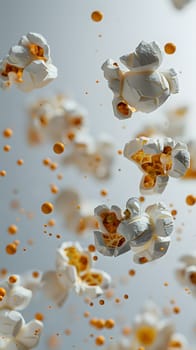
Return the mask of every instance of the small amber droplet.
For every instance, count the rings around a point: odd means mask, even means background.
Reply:
[[[53,149],[54,153],[59,154],[63,153],[64,151],[64,144],[61,142],[57,142],[53,145]]]
[[[165,44],[164,47],[165,53],[171,55],[169,54],[174,54],[176,50],[176,45],[170,42],[169,42]]]
[[[44,315],[41,313],[36,313],[34,317],[35,319],[39,321],[43,321],[44,319]]]
[[[94,245],[93,244],[89,244],[88,248],[89,252],[95,252],[96,249]]]
[[[176,305],[173,309],[173,312],[176,314],[180,313],[180,308],[177,306]]]
[[[102,305],[106,304],[105,303],[105,302],[102,298],[100,301],[99,299],[99,304]]]
[[[49,214],[53,211],[54,207],[53,209],[53,204],[50,202],[46,202],[44,203],[43,203],[41,207],[41,211],[45,214]]]
[[[17,276],[13,275],[9,276],[9,283],[12,283],[13,284],[17,282]]]
[[[12,243],[11,243],[7,245],[5,249],[6,249],[6,253],[10,255],[14,255],[16,253],[17,249],[17,248],[16,244]]]
[[[8,229],[7,228],[9,234],[16,234],[18,230],[17,226],[13,224],[9,226]]]
[[[5,170],[1,170],[0,172],[0,176],[4,177],[5,175],[6,177],[6,173],[7,174]]]
[[[24,160],[22,159],[18,159],[17,161],[17,165],[22,166],[24,164]]]
[[[6,138],[10,138],[11,137],[13,133],[12,129],[8,128],[6,128],[3,132],[3,136]]]
[[[131,269],[130,271],[129,269],[129,274],[130,276],[134,276],[136,273],[137,272],[133,269]]]
[[[109,319],[105,321],[105,328],[110,329],[114,327],[115,325],[115,321],[113,319]]]
[[[40,274],[39,273],[38,271],[34,271],[33,270],[32,275],[34,278],[38,278]]]
[[[11,148],[11,146],[9,145],[5,145],[3,148],[3,149],[5,152],[9,152]]]
[[[1,299],[0,300],[2,300],[6,294],[6,290],[4,288],[0,288],[0,295]]]
[[[193,206],[196,202],[196,197],[192,195],[188,195],[186,198],[186,204],[190,206]]]
[[[93,11],[91,14],[91,19],[95,22],[100,22],[103,18],[103,13],[97,10],[98,11]]]
[[[96,345],[100,346],[104,345],[105,341],[105,337],[101,335],[97,337],[96,336],[95,343]]]

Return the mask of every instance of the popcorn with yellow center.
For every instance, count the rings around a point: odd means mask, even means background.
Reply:
[[[104,76],[108,82],[108,85],[114,94],[113,103],[113,107],[114,115],[119,119],[123,120],[131,117],[134,112],[140,111],[146,113],[151,113],[161,106],[168,98],[172,94],[178,93],[179,90],[177,73],[173,68],[169,69],[163,72],[158,71],[163,59],[163,54],[159,46],[156,42],[152,42],[148,43],[143,41],[136,48],[135,52],[120,57],[120,60],[127,70],[121,69],[120,65],[112,59],[108,59],[102,66],[104,72]]]
[[[48,44],[46,40],[42,35],[35,33],[29,32],[26,36],[22,36],[18,44],[11,47],[7,56],[0,61],[0,87],[5,90],[14,84],[21,90],[25,92],[31,91],[34,89],[41,88],[49,83],[57,77],[57,69],[52,63],[50,55],[50,49]]]
[[[183,177],[190,165],[190,155],[186,144],[182,142],[178,142],[170,138],[157,138],[139,137],[127,143],[124,148],[124,156],[128,159],[135,162],[144,174],[141,180],[140,185],[140,190],[142,194],[147,194],[162,193],[165,189],[170,176],[176,178]]]
[[[143,213],[138,198],[133,197],[128,200],[126,205],[126,209],[123,213],[119,207],[113,205],[110,210],[106,205],[101,205],[95,208],[94,212],[98,223],[98,230],[94,231],[95,246],[100,253],[106,256],[117,256],[125,253],[131,250],[135,253],[133,258],[135,263],[143,264],[159,258],[166,254],[171,240],[169,236],[172,234],[174,227],[174,221],[172,216],[163,203],[158,203],[148,206]]]
[[[86,295],[92,298],[98,297],[103,294],[104,290],[110,286],[111,280],[110,276],[103,271],[92,268],[92,262],[93,262],[91,253],[87,250],[83,250],[78,242],[64,242],[57,251],[56,264],[56,271],[48,271],[43,274],[42,282],[43,284],[43,290],[46,295],[47,296],[54,301],[56,305],[60,306],[64,303],[68,296],[70,291],[74,289],[77,294],[82,295]]]

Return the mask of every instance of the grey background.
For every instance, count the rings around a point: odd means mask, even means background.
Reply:
[[[37,269],[46,270],[54,267],[56,246],[61,242],[54,237],[56,233],[62,233],[62,240],[78,239],[75,235],[64,228],[62,218],[55,213],[50,216],[56,218],[57,224],[51,231],[55,234],[51,238],[43,234],[43,225],[49,219],[39,211],[42,202],[56,198],[50,192],[49,184],[54,183],[61,188],[69,186],[77,188],[85,198],[91,198],[101,203],[124,205],[129,196],[139,196],[139,179],[141,175],[134,165],[117,155],[112,179],[101,183],[89,177],[85,179],[76,169],[58,169],[55,173],[42,166],[42,159],[49,156],[58,161],[58,157],[54,156],[51,144],[33,148],[29,147],[26,141],[27,109],[29,104],[39,97],[50,96],[59,92],[69,93],[89,111],[87,122],[91,131],[94,136],[103,131],[113,134],[116,150],[120,149],[146,123],[162,122],[166,111],[186,102],[190,107],[189,136],[195,136],[195,116],[196,106],[195,97],[196,57],[195,40],[196,24],[195,20],[196,6],[194,2],[180,13],[174,9],[169,0],[118,0],[113,1],[93,0],[59,0],[55,2],[51,0],[17,1],[1,0],[0,21],[0,57],[4,56],[12,45],[17,43],[20,37],[30,31],[40,33],[47,38],[51,48],[51,56],[59,71],[58,79],[45,88],[26,95],[13,87],[10,91],[0,93],[0,132],[7,127],[13,128],[14,134],[11,140],[6,140],[0,135],[0,168],[7,170],[7,176],[0,179],[0,214],[1,218],[0,259],[0,268],[5,267],[12,273],[21,273],[29,269]],[[157,262],[141,266],[133,265],[131,252],[116,259],[100,257],[95,266],[104,269],[111,274],[117,284],[115,295],[123,300],[118,306],[113,301],[108,301],[101,307],[96,299],[92,308],[84,303],[83,299],[72,294],[62,309],[48,309],[49,302],[38,293],[29,308],[22,313],[28,321],[38,310],[45,315],[45,326],[39,349],[47,348],[47,339],[51,334],[60,333],[61,348],[89,349],[94,347],[94,341],[89,337],[90,333],[105,333],[108,340],[111,335],[117,340],[123,325],[130,325],[135,315],[148,297],[152,297],[161,307],[170,307],[170,300],[174,298],[181,311],[179,315],[171,315],[178,331],[184,333],[195,345],[195,300],[178,285],[174,277],[174,271],[178,264],[177,260],[180,255],[193,249],[195,245],[195,208],[186,207],[185,196],[195,191],[195,182],[186,182],[171,179],[167,188],[161,198],[168,206],[171,202],[178,213],[176,220],[176,228],[182,227],[182,241],[177,241],[174,233],[168,254]],[[180,74],[180,93],[170,98],[167,103],[150,116],[138,112],[132,119],[122,122],[113,117],[111,102],[113,94],[109,90],[100,68],[103,62],[110,57],[117,60],[120,56],[133,50],[141,40],[151,41],[156,39],[162,48],[167,41],[175,42],[177,48],[176,55],[165,56],[162,68],[174,67]],[[83,312],[88,310],[95,317],[116,318],[117,325],[112,331],[98,332],[88,326],[88,319],[83,319]],[[4,247],[13,238],[7,235],[7,227],[14,222],[20,228],[16,238],[22,242],[16,255],[10,257],[4,253]],[[26,215],[10,209],[10,202],[14,199],[18,199],[25,211],[34,213],[34,218],[30,221]],[[104,20],[98,24],[89,19],[91,12],[98,9],[104,13]],[[130,268],[136,269],[136,276],[124,284],[122,277],[127,276]],[[79,239],[84,246],[92,242],[93,238],[90,233],[86,238]],[[101,188],[107,188],[109,194],[106,200],[99,195]],[[145,201],[144,206],[155,201],[160,200],[160,196],[152,196]],[[2,148],[7,142],[13,147],[9,153],[3,152]],[[24,158],[24,166],[18,167],[15,161],[20,158]],[[56,174],[63,171],[64,177],[62,181],[57,180]],[[63,333],[66,328],[71,328],[72,334],[68,337]],[[34,245],[29,247],[27,240],[33,239]],[[125,293],[130,294],[127,301],[122,298]],[[169,287],[163,285],[167,280]],[[96,84],[97,78],[101,83]]]

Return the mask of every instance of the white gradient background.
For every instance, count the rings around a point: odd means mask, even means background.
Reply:
[[[0,57],[4,56],[12,45],[17,43],[20,37],[30,31],[40,33],[46,37],[51,47],[51,56],[59,71],[59,77],[46,88],[25,94],[13,88],[6,92],[0,91],[0,133],[8,126],[14,130],[13,136],[9,141],[0,136],[0,169],[7,170],[7,176],[0,179],[0,210],[1,224],[0,247],[0,268],[5,267],[12,273],[21,273],[29,269],[40,269],[44,271],[53,268],[55,263],[55,251],[60,242],[55,237],[56,233],[62,233],[62,240],[78,239],[75,235],[63,228],[63,219],[55,213],[51,217],[56,217],[57,225],[50,231],[55,234],[50,238],[43,234],[43,225],[49,219],[40,212],[40,205],[47,200],[54,201],[55,196],[50,193],[50,184],[55,183],[59,188],[74,187],[80,191],[84,198],[90,198],[102,203],[105,199],[98,194],[102,188],[107,188],[109,194],[105,202],[124,206],[129,196],[139,196],[139,181],[141,174],[135,165],[117,155],[112,180],[105,182],[94,181],[90,176],[86,179],[75,169],[58,169],[55,173],[42,166],[42,159],[49,156],[58,161],[58,157],[53,154],[51,144],[33,148],[28,147],[26,140],[27,106],[37,98],[51,96],[58,92],[69,93],[89,111],[87,122],[94,137],[103,131],[110,133],[114,137],[116,150],[120,149],[145,123],[163,122],[165,111],[185,103],[190,106],[189,134],[194,138],[196,105],[195,97],[196,59],[195,35],[196,31],[196,3],[190,4],[185,10],[180,12],[174,9],[169,0],[57,0],[26,1],[1,0],[0,17]],[[194,333],[196,308],[194,298],[186,293],[175,280],[174,273],[179,256],[192,250],[195,246],[196,237],[195,226],[195,208],[187,207],[185,203],[186,194],[195,193],[196,183],[171,179],[167,188],[162,196],[150,196],[143,205],[162,199],[168,206],[171,202],[177,211],[176,228],[183,226],[182,240],[177,242],[175,232],[167,255],[154,263],[138,266],[133,263],[131,252],[114,259],[100,256],[95,266],[105,269],[118,282],[122,276],[128,276],[128,270],[134,267],[137,276],[128,278],[128,284],[118,283],[115,293],[122,301],[120,305],[115,305],[114,301],[106,301],[105,306],[100,306],[97,299],[92,309],[73,293],[62,308],[48,310],[49,301],[37,294],[34,300],[23,313],[27,321],[37,312],[42,312],[45,316],[45,327],[38,349],[47,349],[47,339],[51,334],[60,333],[61,349],[91,349],[96,346],[88,334],[105,334],[108,341],[110,336],[119,339],[123,325],[130,325],[135,315],[148,297],[152,297],[161,307],[170,307],[170,300],[174,299],[181,310],[180,314],[171,316],[176,324],[176,329],[186,335],[192,344],[196,344],[196,338]],[[160,109],[151,115],[136,113],[132,119],[122,122],[113,117],[112,106],[112,94],[109,90],[100,67],[105,60],[110,57],[117,60],[120,56],[133,50],[141,40],[149,41],[157,40],[162,48],[167,41],[175,42],[177,49],[176,54],[165,57],[162,68],[174,67],[180,74],[180,93],[171,97]],[[83,317],[83,311],[90,311],[91,316],[116,319],[117,326],[111,331],[98,332],[88,326],[88,320]],[[9,256],[4,253],[4,246],[13,239],[7,233],[7,227],[12,223],[16,223],[20,229],[16,237],[21,243],[17,255]],[[23,208],[27,211],[33,211],[36,216],[31,221],[24,215],[10,209],[11,199],[19,199]],[[104,20],[98,24],[89,19],[91,12],[98,9],[104,13]],[[93,241],[93,237],[90,233],[86,238],[81,239],[81,244],[86,245]],[[3,147],[7,142],[13,147],[9,153],[3,152]],[[24,158],[24,166],[18,167],[15,161],[20,158]],[[63,333],[67,327],[73,331],[69,337]],[[60,182],[56,177],[59,172],[63,172],[64,178]],[[34,239],[34,246],[27,245],[28,239]],[[125,293],[129,294],[129,300],[122,299]],[[163,285],[167,280],[169,287]],[[17,188],[18,194],[12,193]],[[96,84],[97,78],[101,83]],[[27,251],[22,251],[25,246]]]

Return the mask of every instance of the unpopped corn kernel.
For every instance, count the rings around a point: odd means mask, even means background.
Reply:
[[[169,42],[165,44],[164,47],[165,53],[171,55],[169,54],[174,54],[176,50],[176,45],[171,42]]]
[[[50,214],[53,210],[54,208],[52,203],[50,202],[44,202],[41,207],[41,211],[45,214]]]
[[[97,10],[95,12],[94,10],[91,14],[91,19],[96,22],[100,22],[103,18],[103,13]]]
[[[53,145],[53,149],[54,153],[59,154],[63,153],[64,151],[64,144],[61,142],[57,142]]]
[[[192,195],[188,195],[186,198],[186,204],[190,206],[193,206],[196,202],[196,197]]]

